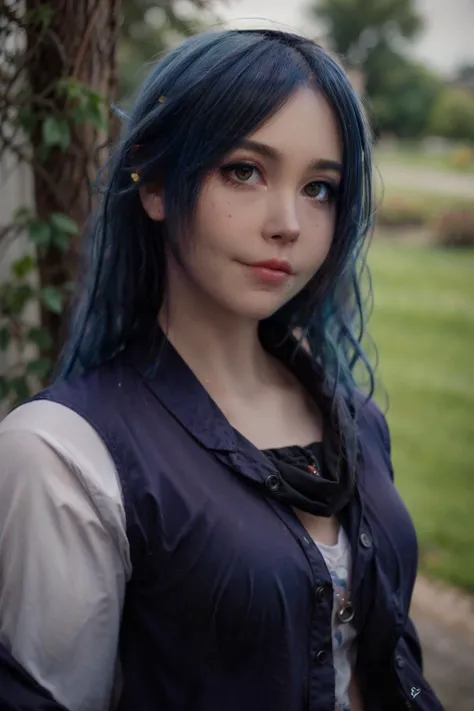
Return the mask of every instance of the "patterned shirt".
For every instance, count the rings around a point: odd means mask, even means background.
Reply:
[[[323,557],[332,579],[334,596],[332,623],[333,654],[335,673],[335,688],[336,704],[335,711],[351,711],[349,696],[349,691],[353,667],[356,655],[356,630],[350,623],[341,623],[338,617],[341,601],[350,598],[350,576],[351,564],[350,545],[342,525],[339,530],[338,542],[334,545],[328,545],[315,541]]]

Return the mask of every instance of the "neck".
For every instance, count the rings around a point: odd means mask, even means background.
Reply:
[[[213,398],[217,401],[224,401],[229,397],[255,398],[262,388],[277,378],[280,368],[262,347],[258,335],[258,321],[242,318],[206,299],[202,294],[198,296],[184,288],[179,288],[168,294],[159,316],[160,326],[170,342]]]

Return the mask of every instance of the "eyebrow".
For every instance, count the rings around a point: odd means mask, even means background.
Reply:
[[[282,159],[282,154],[276,149],[266,144],[248,139],[241,139],[234,148],[242,148],[250,150],[272,160],[277,161]],[[317,170],[327,170],[342,173],[342,164],[338,161],[330,159],[325,159],[321,158],[311,162],[309,168]]]

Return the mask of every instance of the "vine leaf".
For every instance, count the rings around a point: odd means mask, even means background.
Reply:
[[[11,339],[11,335],[9,330],[5,327],[1,328],[0,329],[0,351],[5,351],[8,347],[10,343]],[[1,400],[1,396],[0,394],[0,398]]]
[[[44,121],[42,127],[42,136],[45,147],[49,148],[58,147],[64,151],[68,148],[71,136],[68,122],[64,119],[58,118],[54,116],[48,116]]]
[[[33,270],[35,266],[35,261],[31,255],[27,254],[17,260],[13,263],[11,268],[13,273],[19,280],[23,279],[30,274]]]
[[[41,299],[46,308],[50,311],[57,314],[61,313],[63,309],[63,296],[61,291],[58,287],[47,286],[42,288],[40,294]]]

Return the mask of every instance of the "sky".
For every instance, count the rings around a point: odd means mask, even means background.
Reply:
[[[426,26],[423,35],[417,40],[413,50],[414,55],[434,68],[445,74],[450,74],[462,63],[474,63],[474,0],[416,0],[419,11],[424,18]],[[257,18],[280,24],[303,33],[309,28],[304,16],[304,10],[309,0],[228,0],[217,3],[217,9],[221,18],[233,26],[245,27],[255,23]]]

